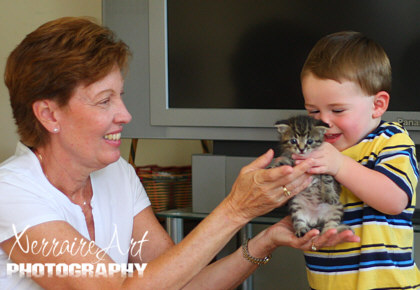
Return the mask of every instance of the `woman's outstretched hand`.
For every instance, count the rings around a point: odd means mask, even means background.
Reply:
[[[282,246],[288,246],[306,251],[315,251],[325,247],[339,245],[337,244],[348,242],[360,242],[360,238],[354,234],[351,230],[348,230],[338,233],[336,229],[331,229],[322,234],[317,229],[313,229],[300,238],[296,237],[290,216],[288,216],[266,230],[268,235],[270,236],[275,247]]]
[[[243,222],[247,222],[253,218],[267,213],[278,207],[282,206],[292,197],[308,186],[311,180],[310,175],[306,173],[312,166],[313,159],[308,159],[294,167],[288,166],[283,166],[267,169],[274,156],[274,151],[270,150],[242,169],[232,188],[231,192],[223,202],[230,209],[232,214]]]

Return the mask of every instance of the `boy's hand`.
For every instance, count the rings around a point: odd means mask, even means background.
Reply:
[[[331,143],[324,142],[320,147],[313,151],[305,155],[293,154],[292,158],[296,160],[296,164],[298,164],[304,160],[310,158],[314,159],[314,166],[310,168],[307,172],[311,174],[328,174],[334,176],[338,173],[343,161],[343,156]]]

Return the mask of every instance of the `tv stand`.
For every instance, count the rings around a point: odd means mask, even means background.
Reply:
[[[249,164],[259,156],[263,154],[270,148],[277,150],[277,142],[261,141],[222,141],[218,140],[213,143],[213,154],[197,154],[192,156],[192,194],[193,212],[200,213],[209,213],[228,195],[242,167]]]

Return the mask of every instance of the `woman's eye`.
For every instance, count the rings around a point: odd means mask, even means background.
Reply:
[[[332,111],[334,112],[332,113],[341,113],[345,111],[342,109],[337,109]]]
[[[99,104],[103,105],[107,105],[110,101],[110,99],[108,98],[106,99],[105,99],[99,102]]]

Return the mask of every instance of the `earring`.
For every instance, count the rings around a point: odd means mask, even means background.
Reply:
[[[54,133],[58,133],[59,129],[58,128],[54,128],[53,131]]]

